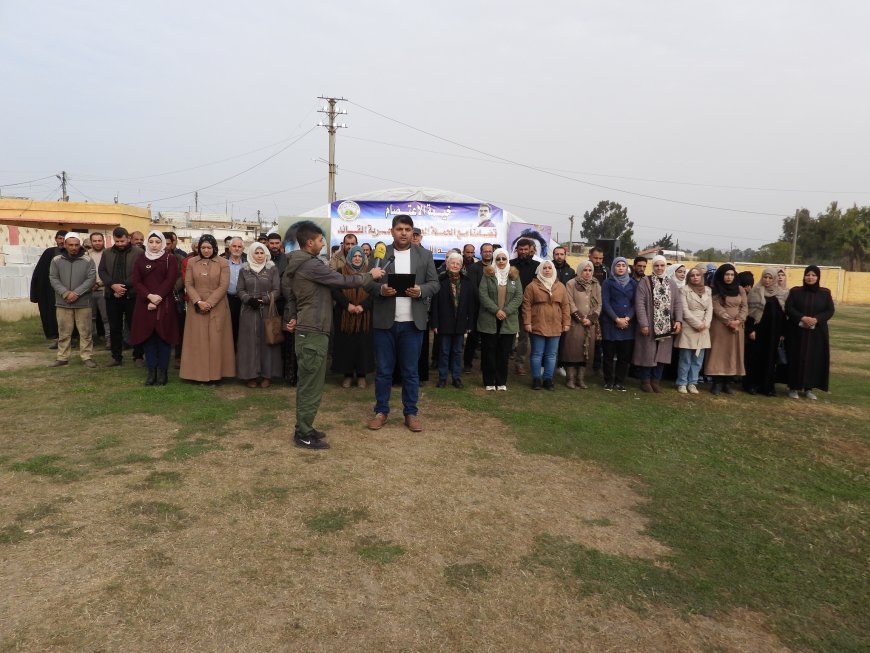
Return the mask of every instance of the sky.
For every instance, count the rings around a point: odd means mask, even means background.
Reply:
[[[526,222],[551,224],[561,240],[569,238],[568,216],[575,215],[574,238],[579,241],[581,217],[603,199],[627,206],[639,247],[670,233],[682,248],[756,248],[779,237],[784,217],[805,206],[815,216],[835,200],[842,206],[870,205],[867,153],[870,149],[870,51],[866,39],[870,3],[862,1],[641,1],[442,2],[390,1],[307,3],[265,0],[240,3],[153,0],[147,3],[0,0],[0,130],[0,193],[53,200],[61,196],[56,173],[68,172],[70,200],[130,203],[158,210],[189,210],[198,188],[200,210],[230,212],[237,218],[293,216],[327,203],[328,136],[317,124],[322,95],[348,98],[336,143],[337,198],[398,186],[436,187],[480,198],[515,213]]]

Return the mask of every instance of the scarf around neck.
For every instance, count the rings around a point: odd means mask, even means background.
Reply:
[[[538,267],[536,272],[536,276],[548,293],[552,295],[552,288],[557,279],[555,267],[552,262],[547,260],[542,262]],[[553,271],[553,275],[548,278],[543,276],[543,269],[548,265]]]

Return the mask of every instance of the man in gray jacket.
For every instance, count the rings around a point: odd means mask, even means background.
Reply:
[[[378,264],[390,273],[414,275],[415,285],[400,293],[387,284],[372,281],[364,288],[374,299],[373,317],[374,347],[376,362],[376,400],[374,415],[368,423],[368,429],[375,430],[381,429],[387,420],[394,368],[400,369],[402,378],[402,400],[405,426],[413,432],[422,431],[422,423],[418,417],[419,375],[418,365],[424,333],[427,328],[428,310],[431,298],[436,295],[440,287],[431,252],[412,243],[413,221],[409,215],[396,215],[392,222],[393,244],[386,248],[385,260]]]
[[[59,337],[58,341],[57,358],[49,367],[58,367],[68,365],[71,351],[71,339],[74,327],[78,328],[80,339],[80,354],[85,366],[89,368],[98,367],[92,359],[93,349],[91,295],[96,280],[96,270],[93,261],[85,255],[79,235],[72,231],[65,235],[63,246],[65,251],[52,259],[49,271],[49,281],[55,292],[56,310]]]
[[[300,249],[288,254],[286,270],[282,278],[282,291],[286,299],[284,313],[285,329],[295,333],[295,350],[298,361],[298,382],[296,394],[296,422],[294,442],[297,447],[312,449],[327,449],[330,445],[323,441],[325,433],[314,429],[314,423],[322,398],[333,313],[331,288],[355,288],[382,277],[385,271],[379,269],[359,275],[343,275],[330,269],[318,256],[325,244],[323,232],[318,225],[310,221],[304,221],[297,224],[296,236]]]

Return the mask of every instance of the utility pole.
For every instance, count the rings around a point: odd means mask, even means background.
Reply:
[[[194,198],[195,202],[194,206],[195,208],[195,212],[198,213],[198,191],[195,191]]]
[[[573,254],[573,237],[574,217],[573,213],[568,219],[570,224],[569,233],[569,241],[568,250],[569,254]]]
[[[794,265],[795,263],[796,251],[796,247],[798,235],[798,230],[800,211],[796,209],[795,213],[795,217],[793,239],[791,254],[791,264]]]
[[[327,102],[318,112],[327,115],[327,122],[320,121],[318,125],[326,128],[329,135],[329,162],[328,202],[330,204],[336,200],[335,187],[335,177],[336,173],[335,156],[335,137],[337,129],[342,128],[347,128],[346,122],[339,124],[336,120],[337,115],[347,115],[347,110],[336,106],[339,101],[348,101],[342,97],[338,98],[332,97],[318,96],[318,98]]]
[[[67,173],[64,171],[62,171],[61,175],[56,175],[57,178],[61,180],[61,184],[62,194],[60,200],[64,202],[69,202],[69,197],[67,193]]]

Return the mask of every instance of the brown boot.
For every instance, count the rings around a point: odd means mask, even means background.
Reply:
[[[567,380],[566,381],[566,388],[573,389],[577,387],[575,384],[575,380],[577,373],[577,369],[573,366],[567,366],[566,369]]]
[[[587,389],[588,387],[584,380],[585,373],[586,367],[579,367],[577,373],[577,384],[579,388],[583,389]]]
[[[652,391],[655,393],[661,393],[661,391],[658,380],[656,379],[651,379],[650,383]]]
[[[651,384],[649,380],[643,380],[640,387],[641,391],[649,393],[653,392],[653,390]]]

